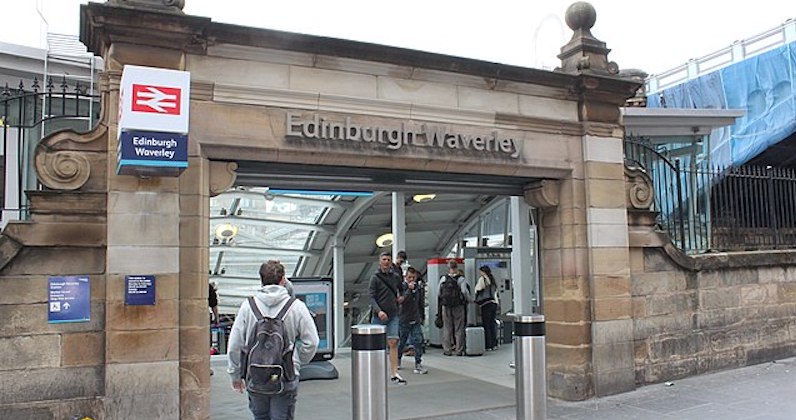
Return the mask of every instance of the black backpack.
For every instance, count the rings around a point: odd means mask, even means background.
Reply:
[[[452,277],[449,275],[445,275],[445,280],[441,283],[439,299],[442,305],[450,307],[465,305],[466,301],[464,294],[463,294],[456,278]]]
[[[285,389],[286,384],[295,380],[295,374],[293,360],[293,344],[288,342],[284,318],[288,310],[296,299],[291,297],[284,305],[275,318],[264,317],[256,305],[253,297],[248,297],[249,304],[257,320],[253,334],[249,338],[247,345],[242,351],[242,377],[245,381],[248,391],[255,394],[270,395],[281,394]]]

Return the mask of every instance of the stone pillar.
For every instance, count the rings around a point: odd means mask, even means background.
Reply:
[[[541,259],[540,263],[543,305],[547,329],[546,351],[547,361],[548,389],[550,396],[567,400],[583,400],[593,395],[591,352],[591,311],[585,201],[585,182],[579,172],[570,178],[556,182],[546,181],[526,189],[525,196],[527,202],[538,209],[540,217]]]
[[[566,22],[574,32],[572,39],[561,50],[562,67],[556,70],[578,76],[575,88],[579,97],[579,116],[583,130],[580,142],[582,160],[575,163],[571,178],[562,181],[559,206],[542,211],[542,235],[545,311],[548,328],[548,365],[550,369],[550,395],[568,399],[583,399],[593,395],[602,396],[635,389],[631,294],[630,289],[630,264],[625,196],[623,137],[619,109],[639,86],[638,82],[617,78],[618,66],[607,59],[608,49],[589,32],[596,20],[596,12],[590,4],[578,1],[567,10]]]
[[[594,391],[598,397],[635,389],[635,378],[632,309],[630,283],[630,258],[628,248],[628,238],[623,161],[622,138],[614,136],[599,136],[587,134],[584,138],[584,169],[586,196],[586,213],[592,313],[592,354]]]
[[[202,27],[210,21],[155,9],[145,11],[145,1],[122,7],[92,3],[81,7],[81,39],[91,51],[103,56],[111,83],[110,92],[103,106],[108,116],[107,145],[107,263],[105,411],[106,418],[164,418],[209,419],[209,321],[207,309],[208,225],[209,163],[200,157],[196,145],[189,150],[189,168],[178,178],[161,177],[145,178],[115,175],[117,140],[119,83],[123,66],[129,64],[181,70],[185,68],[185,52],[203,48],[198,42]],[[124,301],[124,275],[149,274],[156,276],[157,299],[155,306],[125,306]]]
[[[179,180],[175,178],[143,178],[115,175],[117,142],[116,136],[118,120],[111,117],[108,139],[108,154],[107,269],[108,277],[106,311],[106,347],[105,410],[108,418],[177,418],[179,414],[179,347],[180,209]],[[138,275],[153,274],[156,279],[156,304],[152,306],[126,306],[124,302],[125,275]],[[112,116],[119,115],[117,110],[121,64],[114,60],[113,53],[106,56],[107,70],[115,80],[107,106]],[[135,46],[113,45],[114,52],[126,52],[129,58],[136,58]]]

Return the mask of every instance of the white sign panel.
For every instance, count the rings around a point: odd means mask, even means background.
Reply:
[[[120,89],[119,133],[132,130],[188,134],[189,127],[190,72],[129,65],[124,65]]]

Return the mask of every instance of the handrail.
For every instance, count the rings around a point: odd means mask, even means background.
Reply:
[[[658,93],[666,89],[711,72],[792,42],[796,42],[796,19],[790,18],[778,27],[769,30],[744,40],[737,41],[731,45],[708,54],[699,58],[691,59],[686,63],[660,73],[648,76],[645,82],[647,95]]]

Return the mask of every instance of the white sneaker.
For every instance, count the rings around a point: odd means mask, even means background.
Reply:
[[[413,373],[418,374],[427,374],[428,372],[428,370],[423,366],[419,363],[416,363],[414,368]]]

